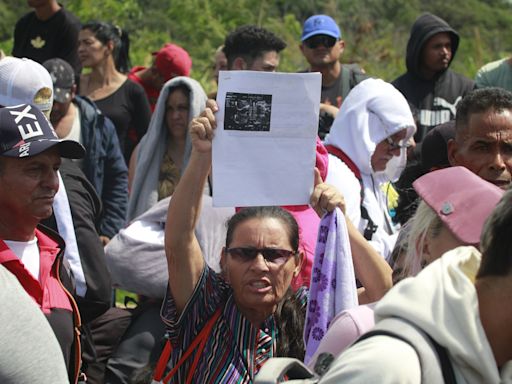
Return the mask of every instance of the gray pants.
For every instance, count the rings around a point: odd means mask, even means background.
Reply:
[[[154,303],[144,303],[140,313],[133,318],[132,322],[120,341],[117,348],[109,360],[107,364],[105,379],[105,384],[131,384],[134,376],[140,371],[149,365],[154,366],[159,357],[162,347],[162,342],[165,331],[165,327],[160,317],[160,313],[161,301]]]

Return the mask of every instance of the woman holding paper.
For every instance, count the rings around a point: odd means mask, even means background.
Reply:
[[[165,244],[169,273],[169,290],[162,309],[162,317],[168,329],[172,350],[169,366],[174,368],[169,374],[173,382],[227,382],[250,383],[263,364],[272,356],[304,357],[302,337],[306,298],[306,289],[291,292],[290,286],[292,278],[299,273],[304,257],[298,246],[299,232],[297,224],[289,213],[278,207],[255,207],[242,209],[229,220],[225,247],[221,256],[222,274],[216,274],[206,265],[194,231],[199,216],[203,189],[210,171],[212,140],[216,124],[214,114],[218,110],[215,102],[211,101],[200,117],[193,119],[190,125],[192,148],[189,164],[179,182],[169,206],[165,237]],[[371,291],[379,284],[390,286],[390,269],[362,238],[354,227],[349,225],[350,244],[355,253],[354,266],[358,277],[363,283],[380,282],[367,288]],[[322,183],[319,173],[315,170],[315,188],[311,197],[311,205],[320,213],[344,207],[343,197],[334,188]],[[167,361],[164,353],[155,373],[155,380],[160,380]]]

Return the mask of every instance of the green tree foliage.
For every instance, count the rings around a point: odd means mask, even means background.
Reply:
[[[390,81],[405,71],[405,50],[411,25],[419,14],[427,11],[439,15],[461,34],[461,43],[453,64],[453,69],[472,78],[478,68],[485,63],[512,54],[512,40],[505,38],[511,35],[512,25],[512,6],[509,0],[432,0],[428,1],[416,0],[273,0],[240,0],[236,2],[223,0],[60,0],[64,5],[84,22],[100,20],[113,22],[129,32],[131,43],[131,60],[134,65],[149,65],[152,59],[151,52],[159,49],[164,43],[172,41],[186,48],[193,58],[192,76],[201,82],[207,91],[211,91],[215,86],[211,78],[211,69],[214,52],[231,30],[243,24],[255,24],[268,28],[284,39],[288,45],[281,57],[280,70],[290,72],[307,68],[307,64],[301,54],[299,48],[302,23],[312,14],[323,13],[331,15],[340,25],[346,44],[346,48],[342,58],[343,62],[359,62],[369,73]],[[24,1],[3,0],[0,6],[0,48],[9,53],[12,46],[12,33],[16,20],[30,10]]]

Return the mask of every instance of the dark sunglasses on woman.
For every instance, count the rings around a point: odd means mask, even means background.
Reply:
[[[225,251],[234,259],[241,262],[248,262],[256,258],[258,254],[262,254],[262,255],[266,262],[279,265],[284,263],[292,256],[297,252],[289,250],[274,248],[261,248],[239,247],[235,247],[233,248],[229,248]]]

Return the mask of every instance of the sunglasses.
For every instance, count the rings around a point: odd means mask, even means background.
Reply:
[[[398,142],[392,141],[394,140],[390,137],[388,137],[385,139],[389,147],[389,149],[392,151],[397,149],[408,148],[412,145],[408,139],[404,144],[403,141]]]
[[[337,41],[337,39],[333,37],[325,35],[316,35],[304,41],[304,43],[308,48],[313,49],[314,49],[320,46],[323,46],[327,48],[332,48],[335,44]]]
[[[262,255],[266,262],[278,265],[284,264],[290,257],[296,254],[296,251],[274,248],[261,248],[236,247],[232,248],[228,248],[225,252],[229,254],[236,260],[242,262],[248,262],[256,258],[258,254],[262,254]]]

